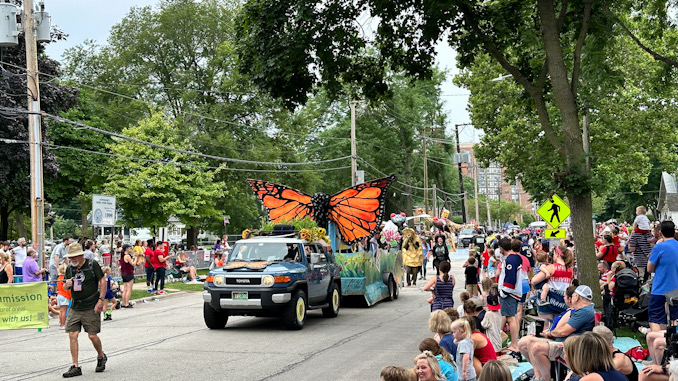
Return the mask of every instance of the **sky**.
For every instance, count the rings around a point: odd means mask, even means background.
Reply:
[[[132,6],[156,5],[157,0],[123,0],[107,1],[77,0],[44,0],[46,10],[52,16],[52,23],[69,35],[68,40],[49,43],[46,48],[47,54],[54,59],[60,60],[64,51],[69,48],[81,44],[88,39],[94,40],[100,44],[105,44],[108,38],[111,27],[120,22]],[[436,61],[440,69],[448,70],[448,77],[442,86],[442,91],[444,103],[444,110],[447,114],[447,130],[448,134],[454,134],[454,124],[470,123],[470,117],[466,109],[468,100],[468,90],[457,87],[452,82],[452,77],[457,71],[455,57],[455,52],[446,44],[442,43],[437,46],[438,57]],[[478,142],[482,132],[469,127],[460,127],[460,142]]]

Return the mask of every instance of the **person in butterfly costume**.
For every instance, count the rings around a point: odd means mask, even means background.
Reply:
[[[355,243],[366,237],[370,237],[380,229],[380,225],[384,217],[386,192],[395,179],[395,175],[370,181],[350,187],[332,196],[322,193],[316,193],[310,196],[300,191],[282,185],[256,180],[248,180],[249,184],[268,212],[269,219],[275,223],[281,223],[303,218],[308,216],[315,220],[319,227],[327,229],[330,220],[335,223],[344,242],[351,244]]]
[[[402,247],[403,263],[406,267],[407,279],[407,286],[411,285],[416,286],[417,275],[419,268],[423,263],[423,249],[420,238],[416,234],[412,228],[405,228],[403,231]]]

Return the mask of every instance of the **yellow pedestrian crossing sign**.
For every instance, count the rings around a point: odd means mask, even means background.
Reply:
[[[570,215],[570,210],[568,206],[557,195],[553,195],[550,199],[541,206],[537,212],[551,227],[556,228]]]
[[[566,238],[566,230],[564,229],[545,229],[545,232],[544,237],[547,239],[562,239]]]

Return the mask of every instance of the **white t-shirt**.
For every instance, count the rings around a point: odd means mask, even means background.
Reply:
[[[647,230],[647,231],[651,230],[650,227],[650,222],[647,216],[640,214],[642,215],[637,215],[634,221],[635,224],[637,224],[638,229],[643,230]]]
[[[26,258],[26,251],[25,247],[18,246],[12,249],[12,250],[14,254],[15,262],[15,266],[18,267],[23,267],[23,263]]]

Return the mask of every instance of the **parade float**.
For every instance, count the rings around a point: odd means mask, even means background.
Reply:
[[[385,299],[397,299],[403,275],[400,248],[400,232],[405,221],[404,215],[396,215],[403,219],[395,218],[400,227],[391,219],[382,230],[384,215],[386,192],[396,176],[391,176],[370,181],[348,188],[332,196],[320,192],[310,196],[300,191],[282,185],[255,180],[248,181],[254,192],[266,209],[270,221],[275,224],[293,224],[295,220],[310,218],[326,233],[330,251],[340,267],[342,296],[352,296],[363,297],[368,306]],[[377,232],[382,232],[383,236],[378,240],[372,239]]]

